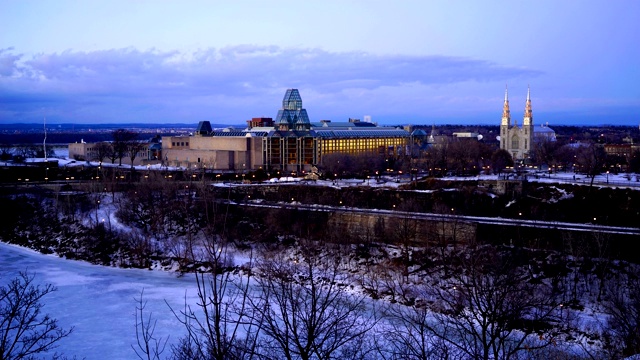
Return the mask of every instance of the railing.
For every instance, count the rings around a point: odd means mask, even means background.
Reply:
[[[585,175],[576,174],[575,178],[571,178],[559,176],[553,176],[553,174],[535,175],[529,174],[524,176],[524,179],[531,181],[550,181],[564,183],[570,183],[584,185],[592,185],[592,179]],[[593,185],[604,186],[627,187],[640,188],[640,175],[633,175],[630,180],[619,180],[607,179],[605,175],[597,175],[593,181]]]

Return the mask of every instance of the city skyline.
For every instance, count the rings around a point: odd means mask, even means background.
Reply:
[[[195,123],[199,121],[242,125],[250,118],[263,116],[275,118],[284,89],[299,88],[312,121],[370,117],[381,125],[408,124],[500,124],[504,87],[508,84],[512,118],[522,118],[529,85],[535,124],[590,125],[637,125],[640,121],[640,50],[638,44],[640,3],[631,1],[606,2],[484,2],[404,1],[391,4],[383,1],[275,2],[245,0],[231,3],[202,1],[175,2],[126,1],[56,2],[0,2],[0,123],[38,122],[47,117],[47,123]]]

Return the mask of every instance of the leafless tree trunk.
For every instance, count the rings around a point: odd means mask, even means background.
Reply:
[[[131,141],[128,146],[128,153],[131,165],[131,169],[134,169],[134,162],[137,157],[138,157],[138,153],[144,149],[145,148],[145,144],[141,142],[137,141]]]

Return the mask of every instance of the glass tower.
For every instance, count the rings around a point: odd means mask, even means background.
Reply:
[[[309,130],[311,125],[306,111],[302,106],[302,101],[298,89],[288,89],[285,94],[282,104],[282,109],[278,111],[275,121],[276,126],[281,130]]]

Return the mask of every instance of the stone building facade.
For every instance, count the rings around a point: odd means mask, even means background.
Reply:
[[[534,139],[534,128],[530,94],[530,89],[528,89],[527,97],[522,125],[520,127],[515,120],[512,124],[510,113],[508,95],[508,91],[506,88],[500,129],[500,148],[506,150],[513,156],[514,160],[522,160],[528,158],[532,155],[531,151]]]

